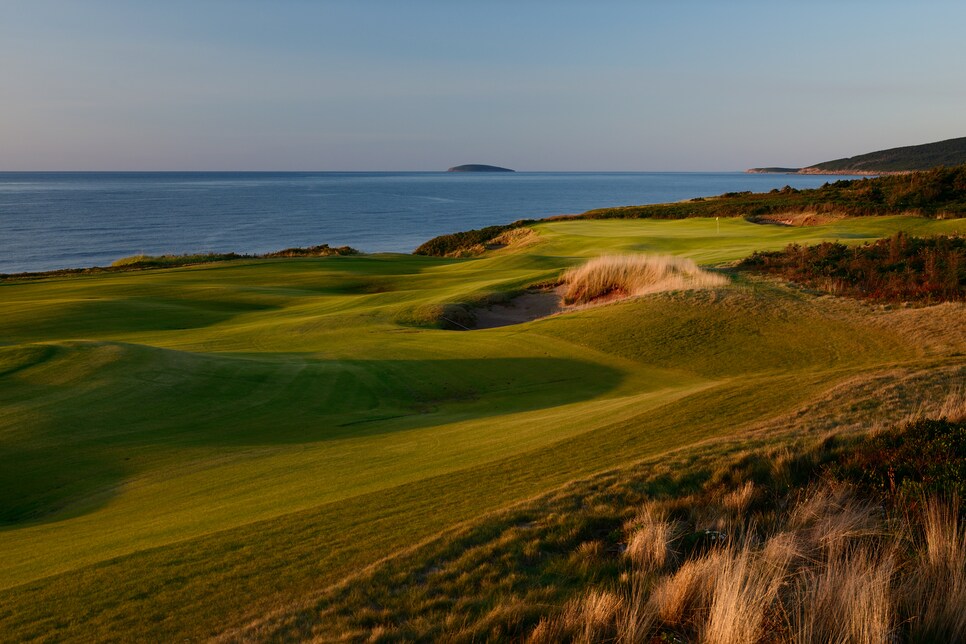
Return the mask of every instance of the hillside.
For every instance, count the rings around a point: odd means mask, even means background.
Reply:
[[[536,223],[527,239],[468,259],[399,255],[245,259],[184,267],[0,282],[0,524],[0,632],[9,640],[191,640],[234,633],[271,615],[295,615],[347,578],[400,564],[424,546],[461,553],[460,534],[494,538],[492,520],[521,531],[549,518],[516,514],[518,504],[560,497],[576,480],[603,495],[608,474],[706,446],[773,440],[763,427],[799,428],[799,436],[819,436],[831,426],[937,406],[950,382],[960,382],[965,351],[961,303],[915,310],[876,309],[734,274],[723,284],[695,291],[662,293],[511,326],[467,332],[445,330],[450,311],[503,300],[526,287],[555,281],[563,269],[604,253],[646,252],[687,257],[706,267],[732,262],[757,251],[835,240],[870,241],[902,231],[917,235],[966,233],[963,221],[900,216],[847,219],[812,227],[764,226],[740,219],[577,219]],[[575,512],[561,548],[615,529],[613,521]],[[501,608],[489,594],[476,604],[469,595],[456,611],[467,619],[497,623]],[[546,588],[545,611],[580,590],[562,568],[560,584]],[[352,603],[366,640],[381,627],[382,614]],[[520,578],[510,564],[477,571],[508,583]],[[817,425],[801,425],[804,408],[837,414]],[[529,553],[555,579],[537,544]],[[423,580],[436,564],[407,571]],[[845,389],[848,403],[824,404]]]
[[[966,163],[966,136],[927,144],[900,147],[819,163],[803,168],[753,168],[748,172],[757,173],[840,174],[883,174],[926,170],[942,166],[950,167]]]
[[[816,164],[802,169],[800,173],[844,173],[869,174],[926,170],[940,166],[950,167],[966,163],[966,136],[927,144],[894,148]]]

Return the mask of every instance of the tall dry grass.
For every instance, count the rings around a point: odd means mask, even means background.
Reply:
[[[915,566],[921,573],[908,579],[903,594],[906,610],[919,618],[911,622],[910,641],[919,642],[941,642],[966,641],[966,531],[959,521],[958,500],[954,499],[950,504],[939,503],[934,500],[923,507],[918,534],[913,535],[913,540],[922,545],[916,550]]]
[[[532,642],[563,641],[694,641],[718,644],[743,644],[751,642],[852,642],[856,643],[966,641],[966,533],[960,523],[958,502],[929,499],[897,522],[844,487],[826,485],[805,491],[793,507],[770,518],[770,527],[762,532],[752,523],[732,525],[731,539],[680,558],[675,548],[686,540],[682,523],[669,520],[657,503],[651,503],[635,520],[628,522],[628,545],[625,555],[633,567],[616,591],[595,589],[570,603],[556,619],[544,619],[531,638]],[[735,510],[746,511],[746,505],[740,502]]]
[[[830,558],[800,570],[795,585],[787,594],[783,604],[788,616],[788,641],[805,643],[814,642],[837,642],[878,643],[891,641],[896,627],[895,611],[896,595],[893,580],[896,567],[896,559],[891,549],[881,549],[869,544],[854,544],[853,549],[840,551]]]
[[[710,643],[757,642],[765,636],[768,627],[767,620],[772,617],[771,610],[785,581],[787,564],[770,558],[763,557],[746,542],[738,549],[730,549],[717,554],[714,570],[715,582],[710,594],[710,609],[706,621],[702,626],[704,640]]]
[[[564,284],[564,302],[568,304],[583,304],[605,297],[629,297],[665,291],[709,288],[726,284],[728,280],[724,276],[701,269],[690,259],[672,256],[632,255],[608,255],[595,258],[564,273],[562,280]]]
[[[632,531],[624,555],[633,562],[638,571],[659,572],[675,561],[677,556],[672,544],[680,535],[680,527],[674,522],[668,520],[667,515],[654,504],[650,504],[641,509],[636,518],[625,527]]]

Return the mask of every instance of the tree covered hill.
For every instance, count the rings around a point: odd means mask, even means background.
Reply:
[[[939,166],[952,166],[966,163],[966,136],[927,144],[894,148],[851,157],[824,162],[803,169],[801,173],[820,172],[845,172],[870,173],[926,170]]]
[[[893,148],[819,163],[803,168],[771,167],[753,168],[748,172],[757,173],[837,174],[884,174],[927,170],[942,166],[950,167],[966,163],[966,136],[925,144]]]

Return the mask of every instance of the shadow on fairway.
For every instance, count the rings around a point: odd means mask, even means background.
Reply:
[[[0,337],[17,342],[40,342],[55,339],[61,340],[105,337],[112,334],[165,331],[202,328],[225,322],[243,314],[276,310],[278,306],[231,301],[147,298],[128,297],[112,299],[93,299],[66,303],[54,301],[49,303],[41,302],[26,310],[6,315],[6,319],[0,320]]]
[[[273,354],[270,359],[188,353],[120,343],[71,342],[57,345],[57,351],[44,351],[45,360],[32,362],[0,376],[0,409],[16,409],[23,422],[0,429],[0,527],[86,514],[109,501],[122,483],[152,462],[152,455],[188,448],[265,446],[339,440],[359,440],[378,435],[553,407],[594,398],[618,386],[624,375],[614,368],[579,360],[552,358],[324,361],[293,354]]]

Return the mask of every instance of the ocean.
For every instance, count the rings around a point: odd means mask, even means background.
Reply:
[[[576,213],[601,207],[669,202],[733,191],[764,191],[789,185],[798,188],[817,187],[835,177],[730,173],[533,173],[491,174],[423,172],[236,173],[232,172],[152,173],[0,173],[0,273],[107,265],[121,257],[137,254],[216,252],[261,253],[294,246],[348,245],[365,252],[408,252],[435,235],[524,219]]]

